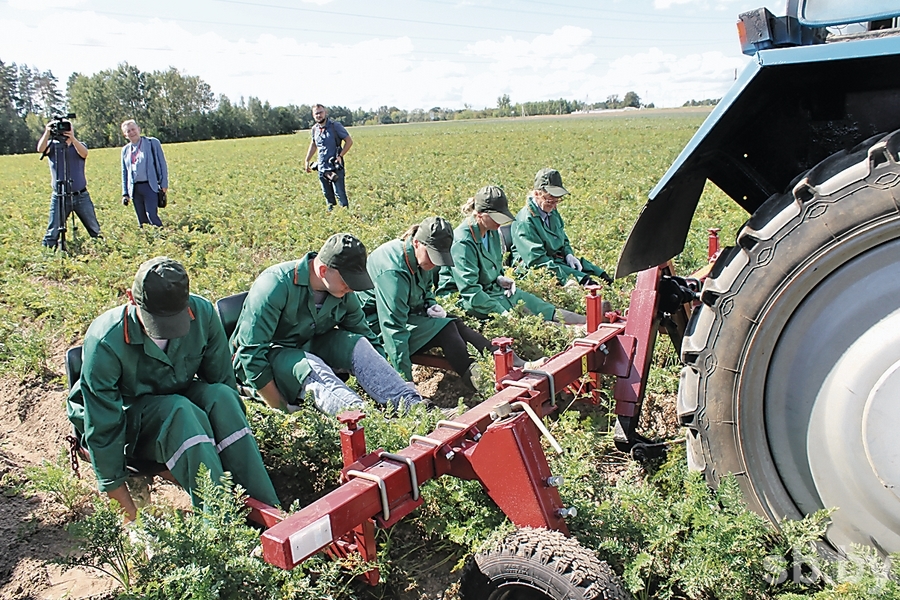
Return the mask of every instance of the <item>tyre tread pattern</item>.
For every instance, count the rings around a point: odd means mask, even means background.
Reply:
[[[494,548],[480,553],[467,563],[461,581],[460,595],[463,600],[478,600],[489,597],[488,592],[492,585],[514,581],[517,577],[514,573],[522,573],[529,570],[529,565],[542,567],[541,571],[551,571],[555,576],[556,582],[549,582],[543,591],[553,598],[595,600],[630,600],[631,596],[620,579],[606,562],[600,561],[593,552],[583,546],[576,540],[556,531],[523,527],[507,537]],[[523,581],[530,581],[529,576],[524,576]],[[514,564],[514,569],[503,568]]]
[[[763,307],[756,312],[736,310],[736,295],[752,292],[754,284],[746,282],[756,270],[769,268],[780,249],[781,255],[777,273],[786,279],[791,273],[782,269],[800,264],[807,257],[784,257],[793,250],[785,238],[800,227],[823,227],[815,222],[837,202],[867,188],[892,191],[893,205],[882,195],[877,206],[868,207],[858,222],[843,225],[847,229],[828,231],[836,239],[854,228],[896,212],[900,194],[894,190],[900,175],[900,130],[891,134],[874,136],[850,150],[836,153],[800,176],[786,193],[770,197],[738,232],[735,246],[723,250],[701,292],[701,305],[694,311],[687,329],[682,348],[683,367],[677,409],[679,420],[687,430],[688,461],[691,468],[703,473],[710,484],[715,486],[725,472],[735,473],[750,507],[764,512],[746,476],[738,430],[735,401],[745,348],[717,348],[717,344],[740,346],[742,337],[734,331],[745,332],[743,344],[751,334]],[[715,394],[708,390],[710,378],[716,379]],[[726,343],[721,339],[725,327],[730,331]],[[720,364],[723,352],[729,355],[728,361]],[[851,210],[842,205],[836,210]],[[833,219],[824,226],[832,228]],[[728,389],[735,393],[727,399]]]

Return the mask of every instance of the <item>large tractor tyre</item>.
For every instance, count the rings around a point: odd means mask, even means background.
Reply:
[[[678,400],[678,415],[688,431],[688,459],[691,467],[704,473],[713,486],[727,473],[734,473],[750,507],[777,523],[784,518],[797,518],[821,508],[837,507],[827,538],[839,550],[851,543],[872,544],[884,552],[900,552],[900,451],[897,444],[900,403],[900,131],[871,138],[854,149],[835,154],[800,177],[790,192],[770,198],[737,233],[736,246],[724,250],[701,292],[702,305],[693,313],[682,347],[683,368]]]
[[[460,597],[464,600],[587,600],[591,599],[628,600],[630,596],[622,583],[609,566],[573,539],[553,530],[524,528],[518,530],[506,538],[496,547],[480,554],[468,561],[461,576]]]

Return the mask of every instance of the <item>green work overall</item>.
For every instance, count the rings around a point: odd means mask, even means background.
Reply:
[[[550,211],[546,225],[533,197],[529,196],[525,205],[518,213],[511,226],[511,233],[514,246],[512,250],[514,259],[527,268],[547,268],[556,276],[560,283],[565,283],[571,275],[580,283],[585,283],[592,275],[599,277],[605,271],[585,259],[580,259],[582,270],[577,270],[566,264],[566,255],[574,254],[569,240],[565,232],[562,218],[556,209]]]
[[[362,302],[369,324],[373,331],[381,334],[387,356],[394,366],[407,381],[412,381],[412,367],[411,356],[420,350],[451,322],[452,318],[430,318],[425,311],[436,303],[433,292],[433,275],[419,266],[411,239],[390,241],[377,248],[368,257],[367,270],[375,285],[374,289],[356,293]]]
[[[67,408],[69,418],[84,436],[101,492],[116,490],[129,475],[126,465],[129,459],[163,463],[198,506],[196,475],[200,464],[206,465],[216,483],[226,470],[231,472],[235,483],[241,485],[251,497],[274,506],[279,502],[246,419],[245,410],[237,391],[227,342],[222,325],[211,303],[198,296],[190,295],[191,326],[188,335],[169,340],[165,352],[145,333],[137,316],[137,308],[130,304],[109,310],[92,323],[85,336],[81,377],[70,393]]]
[[[518,290],[508,298],[496,279],[504,274],[500,236],[496,231],[487,231],[485,235],[487,247],[479,233],[478,225],[472,217],[467,217],[454,231],[454,240],[451,250],[454,266],[441,268],[438,294],[444,295],[459,290],[461,307],[476,318],[486,318],[490,315],[502,313],[513,308],[519,301],[524,302],[526,308],[532,313],[542,315],[545,320],[552,320],[555,312],[554,306],[531,294]]]
[[[274,380],[281,394],[289,402],[297,398],[311,369],[305,357],[305,351],[318,356],[333,370],[351,371],[353,351],[359,339],[365,336],[383,356],[381,340],[368,326],[359,299],[351,292],[340,298],[327,293],[321,308],[316,308],[314,291],[310,285],[309,274],[310,264],[317,253],[311,251],[302,259],[270,266],[256,279],[248,293],[231,340],[235,352],[233,366],[238,379],[257,390]]]

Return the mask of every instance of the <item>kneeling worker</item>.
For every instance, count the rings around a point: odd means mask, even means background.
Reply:
[[[136,517],[136,507],[125,483],[128,476],[127,461],[133,459],[165,464],[177,482],[189,493],[195,506],[199,506],[196,477],[200,464],[205,465],[216,483],[227,469],[251,497],[276,507],[279,502],[251,432],[236,386],[227,339],[215,309],[209,301],[189,293],[189,278],[181,263],[163,256],[142,263],[127,294],[128,304],[109,310],[92,322],[84,339],[82,376],[69,394],[68,417],[83,434],[100,489],[121,505],[130,521]]]
[[[546,268],[556,276],[560,284],[580,284],[585,285],[597,283],[591,278],[596,277],[609,284],[614,280],[603,269],[584,258],[576,258],[564,227],[564,222],[557,209],[561,198],[569,193],[563,186],[559,172],[553,169],[545,168],[536,173],[533,191],[528,195],[525,206],[520,210],[512,224],[513,256],[527,268]]]
[[[481,333],[469,327],[460,319],[450,317],[434,298],[432,268],[454,266],[450,250],[453,242],[453,229],[449,222],[440,217],[428,217],[422,223],[413,226],[398,239],[387,242],[371,253],[368,263],[368,272],[374,283],[374,289],[358,293],[371,328],[381,334],[388,357],[407,381],[412,381],[412,354],[439,347],[455,371],[469,387],[476,388],[477,373],[473,371],[474,359],[469,356],[467,343],[480,352],[497,350]],[[525,363],[514,354],[514,365],[521,367]]]
[[[366,270],[367,251],[360,241],[348,233],[338,233],[329,238],[318,253],[310,252],[300,259],[268,267],[254,282],[243,305],[231,342],[236,351],[233,362],[238,378],[254,390],[272,407],[293,412],[306,394],[312,394],[315,405],[324,413],[332,415],[362,404],[362,400],[335,375],[334,370],[353,373],[362,388],[377,402],[402,410],[423,400],[413,386],[407,384],[385,359],[380,338],[369,328],[359,300],[353,292],[372,288],[373,284]]]

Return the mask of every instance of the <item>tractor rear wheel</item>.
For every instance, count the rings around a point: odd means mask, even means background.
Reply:
[[[560,532],[543,529],[522,528],[510,535],[497,547],[479,554],[467,562],[461,578],[460,595],[463,600],[579,600],[584,599],[625,600],[631,597],[611,568],[574,539],[566,537]]]
[[[723,251],[701,293],[702,305],[693,313],[682,347],[683,368],[678,400],[678,415],[688,431],[688,459],[691,467],[703,472],[714,486],[727,473],[734,473],[750,506],[776,523],[785,518],[797,518],[822,508],[838,507],[826,537],[839,550],[851,543],[873,544],[883,552],[900,552],[900,454],[896,441],[900,409],[900,132],[871,138],[852,150],[833,155],[800,177],[790,192],[770,198],[737,233],[736,246]]]

